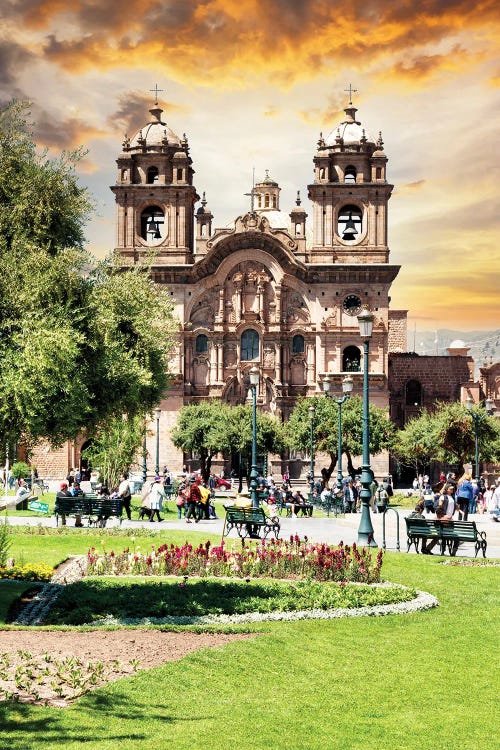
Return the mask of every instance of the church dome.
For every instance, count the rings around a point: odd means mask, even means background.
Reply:
[[[325,139],[325,146],[335,146],[338,142],[339,136],[345,145],[358,145],[362,143],[369,143],[375,145],[376,141],[362,126],[360,121],[356,119],[357,108],[350,105],[344,109],[346,114],[344,118],[330,133]]]
[[[467,348],[467,345],[463,340],[457,339],[451,342],[448,348],[453,349],[460,349]]]
[[[165,144],[165,139],[167,139],[167,145],[181,146],[181,140],[161,118],[163,110],[156,105],[149,110],[152,116],[151,121],[141,128],[133,137],[130,142],[130,148],[155,147],[160,147]]]

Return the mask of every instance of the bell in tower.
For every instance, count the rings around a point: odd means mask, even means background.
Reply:
[[[199,197],[193,184],[193,170],[186,135],[181,138],[163,121],[163,111],[156,98],[150,110],[150,120],[131,138],[126,137],[123,143],[123,150],[117,160],[118,171],[116,184],[112,187],[117,205],[117,227],[116,250],[126,263],[135,263],[149,257],[150,250],[154,247],[159,262],[173,264],[194,263],[194,206]]]

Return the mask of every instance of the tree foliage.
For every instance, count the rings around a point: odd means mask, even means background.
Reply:
[[[500,459],[500,426],[497,420],[487,415],[483,408],[476,407],[470,412],[459,402],[437,403],[434,411],[430,412],[424,409],[419,417],[409,421],[404,430],[399,431],[394,446],[394,452],[400,459],[411,462],[419,461],[423,467],[430,459],[458,465],[459,472],[463,473],[465,463],[475,461],[475,426],[473,414],[478,414],[478,440],[480,459],[486,461],[496,461]]]
[[[329,479],[337,464],[338,437],[338,405],[336,399],[323,397],[301,398],[297,403],[287,424],[287,443],[291,449],[310,452],[310,423],[309,410],[310,406],[315,406],[314,425],[314,453],[327,453],[330,457],[330,465],[324,468]],[[360,469],[353,466],[353,457],[361,455],[363,427],[362,418],[362,398],[355,396],[346,400],[342,406],[342,453],[346,455],[349,473],[354,476]],[[370,424],[370,453],[374,455],[390,447],[394,433],[394,428],[387,415],[387,411],[370,404],[369,408]]]
[[[102,480],[106,483],[109,489],[118,485],[120,473],[128,472],[134,462],[144,437],[145,431],[145,419],[140,415],[126,417],[110,417],[107,421],[100,424],[90,446],[83,453],[84,457],[90,460],[95,468],[99,468]]]
[[[252,438],[252,408],[245,405],[233,407],[216,401],[184,406],[179,413],[177,423],[172,432],[172,438],[175,446],[187,453],[192,453],[199,456],[202,475],[206,481],[210,473],[212,460],[219,453],[240,452],[247,455],[251,450]],[[271,416],[257,411],[257,448],[259,452],[267,452],[280,453],[284,447],[281,425]]]
[[[166,374],[174,337],[172,306],[167,292],[159,289],[151,281],[147,269],[135,269],[122,273],[111,261],[98,263],[83,248],[83,228],[93,204],[86,190],[78,185],[75,169],[80,153],[63,154],[57,161],[38,154],[28,131],[25,106],[13,103],[0,112],[0,430],[5,439],[18,441],[21,437],[28,447],[41,437],[56,445],[74,437],[85,428],[88,435],[112,416],[146,414],[157,404],[168,383]]]

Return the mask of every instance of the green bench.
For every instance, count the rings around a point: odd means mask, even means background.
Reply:
[[[243,508],[223,505],[226,512],[222,535],[223,537],[228,535],[235,528],[240,538],[262,538],[266,539],[269,534],[274,533],[275,538],[278,538],[280,530],[280,523],[272,520],[265,515],[263,508]]]
[[[443,521],[437,520],[429,520],[421,518],[406,518],[407,536],[407,551],[409,552],[412,545],[419,554],[419,541],[438,540],[440,544],[440,554],[444,555],[447,549],[450,555],[454,556],[459,542],[470,542],[475,544],[475,556],[476,558],[480,549],[486,558],[487,541],[485,532],[477,530],[476,522],[447,520]]]
[[[119,518],[121,525],[122,517],[122,503],[120,499],[99,498],[94,493],[88,493],[84,496],[66,497],[56,497],[54,511],[57,527],[59,522],[59,516],[78,516],[88,518],[88,526],[104,527],[108,518],[113,517]]]

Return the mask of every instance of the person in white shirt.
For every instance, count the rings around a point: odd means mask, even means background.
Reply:
[[[118,497],[122,502],[122,506],[125,510],[128,520],[131,520],[131,490],[130,485],[128,479],[128,474],[124,472],[120,476],[120,483],[118,489]]]
[[[156,515],[159,523],[163,520],[160,516],[160,512],[163,507],[163,500],[166,500],[166,494],[163,486],[161,482],[161,478],[157,475],[151,485],[149,496],[149,506],[151,511],[150,518],[150,522],[154,522],[154,516]]]

